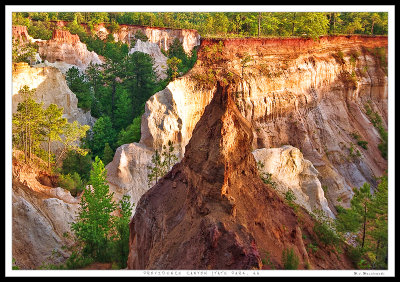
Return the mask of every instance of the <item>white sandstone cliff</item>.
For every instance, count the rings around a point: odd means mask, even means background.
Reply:
[[[306,160],[300,150],[290,145],[286,145],[279,148],[264,148],[255,150],[252,152],[256,160],[264,164],[263,172],[271,174],[271,180],[276,183],[276,189],[283,195],[290,190],[293,192],[296,198],[294,201],[312,213],[316,210],[321,210],[328,216],[334,218],[334,215],[329,206],[320,182],[318,178],[319,173],[315,168],[310,161]]]

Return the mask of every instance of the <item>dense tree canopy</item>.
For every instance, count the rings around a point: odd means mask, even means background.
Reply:
[[[202,37],[213,36],[299,36],[306,35],[311,37],[329,34],[366,34],[385,35],[388,31],[388,12],[382,12],[52,12],[48,13],[26,12],[13,13],[13,24],[20,24],[28,26],[28,30],[36,38],[48,39],[51,34],[47,31],[54,20],[61,20],[87,24],[91,30],[95,25],[102,22],[111,30],[115,30],[122,24],[152,26],[174,28],[197,29]],[[68,27],[74,31],[82,30],[75,25]]]

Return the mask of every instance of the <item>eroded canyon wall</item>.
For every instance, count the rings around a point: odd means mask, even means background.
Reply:
[[[62,62],[66,64],[73,65],[83,70],[91,63],[96,64],[102,64],[103,61],[100,58],[94,51],[88,51],[86,44],[81,42],[78,35],[72,34],[67,30],[55,29],[53,32],[52,38],[49,40],[42,40],[37,42],[38,46],[38,52],[40,56],[43,61],[47,61],[51,63]]]
[[[121,24],[116,32],[113,32],[114,40],[129,44],[130,45],[135,36],[138,31],[142,32],[143,34],[147,36],[149,42],[157,44],[160,48],[160,49],[167,50],[175,38],[178,38],[184,48],[185,52],[189,53],[194,47],[200,44],[200,36],[197,30],[189,29],[178,29],[159,27],[142,26],[136,25],[131,25]],[[95,32],[101,39],[105,39],[110,32],[109,32],[104,24],[99,24],[95,26]]]
[[[159,148],[170,139],[180,148],[182,157],[186,145],[190,139],[193,129],[213,95],[217,81],[228,84],[233,84],[235,88],[235,100],[243,116],[251,123],[254,132],[253,149],[280,147],[284,145],[291,145],[300,149],[306,159],[310,160],[318,171],[322,185],[328,187],[326,194],[331,206],[338,205],[348,206],[353,187],[359,187],[365,182],[376,184],[375,177],[381,176],[387,168],[387,162],[377,148],[381,140],[378,133],[365,114],[364,105],[369,101],[375,111],[382,117],[386,127],[388,98],[387,85],[387,37],[349,36],[337,36],[333,37],[322,37],[317,41],[300,38],[278,39],[204,39],[198,53],[198,61],[192,70],[184,76],[173,81],[166,88],[149,99],[142,120],[142,138],[140,142],[151,148]],[[357,134],[368,143],[368,149],[357,146],[352,134]],[[351,155],[350,149],[353,145],[359,152],[358,156]]]
[[[299,257],[300,269],[305,268],[307,264],[312,269],[351,269],[352,265],[345,253],[338,256],[329,256],[327,251],[322,249],[319,257],[305,249],[311,238],[317,238],[312,229],[312,221],[310,215],[299,211],[297,215],[270,186],[263,183],[258,174],[255,160],[251,151],[253,135],[251,123],[243,117],[237,107],[233,98],[235,89],[218,84],[212,99],[195,127],[192,137],[186,147],[186,152],[181,162],[175,165],[169,173],[141,197],[130,226],[128,269],[260,269],[264,267],[262,260],[267,252],[270,266],[279,269],[283,268],[282,251],[290,248]],[[301,213],[302,221],[297,220]]]
[[[95,119],[91,116],[90,111],[85,111],[77,107],[78,100],[75,94],[68,87],[65,77],[60,70],[54,67],[32,67],[25,63],[18,63],[13,64],[12,77],[12,113],[16,112],[17,108],[19,102],[23,101],[23,97],[18,93],[25,85],[32,89],[36,89],[33,98],[35,101],[44,103],[44,107],[48,107],[52,102],[63,109],[64,116],[70,123],[76,120],[82,125],[88,125],[93,126]]]

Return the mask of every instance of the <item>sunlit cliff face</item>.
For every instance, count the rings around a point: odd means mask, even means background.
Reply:
[[[374,176],[381,176],[387,165],[377,148],[380,141],[379,135],[364,113],[364,104],[370,100],[374,108],[387,123],[387,64],[387,37],[339,36],[335,37],[322,37],[318,42],[311,39],[204,39],[198,53],[198,61],[191,71],[184,76],[173,81],[164,90],[157,93],[146,102],[146,109],[142,119],[142,138],[140,142],[152,148],[159,148],[169,140],[173,140],[180,147],[182,157],[194,127],[202,115],[205,107],[211,100],[217,81],[227,85],[232,85],[234,89],[234,100],[242,114],[252,125],[254,137],[252,143],[254,149],[277,147],[284,145],[291,145],[300,149],[306,159],[310,160],[321,174],[321,184],[328,187],[328,194],[331,204],[347,205],[352,194],[351,187],[359,187],[365,182],[376,183]],[[354,140],[350,135],[355,132],[368,142],[368,151],[358,147],[361,155],[355,158],[349,155],[349,149]],[[383,52],[383,56],[377,56],[378,51]]]

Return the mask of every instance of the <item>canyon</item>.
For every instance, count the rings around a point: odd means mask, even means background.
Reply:
[[[261,181],[251,149],[252,134],[251,125],[240,113],[233,99],[233,88],[217,85],[215,94],[194,129],[183,159],[162,179],[141,197],[134,216],[130,224],[130,251],[128,259],[128,269],[259,269],[263,267],[262,258],[268,253],[271,268],[283,269],[282,250],[292,249],[300,259],[300,269],[311,267],[311,269],[351,269],[351,264],[345,255],[338,257],[330,256],[326,250],[317,257],[312,253],[307,253],[305,238],[316,237],[312,230],[312,219],[307,213],[300,212],[296,215],[272,189]],[[302,220],[300,224],[300,213]]]
[[[233,39],[201,38],[196,31],[122,25],[114,35],[114,40],[129,43],[139,29],[149,38],[149,42],[138,41],[132,51],[147,52],[158,58],[158,76],[164,76],[165,57],[161,57],[160,48],[166,50],[174,38],[179,38],[187,53],[199,44],[197,63],[188,73],[170,82],[166,88],[152,96],[146,103],[141,126],[141,140],[137,143],[125,144],[117,149],[113,159],[107,166],[107,180],[116,200],[127,194],[135,205],[130,230],[128,269],[265,269],[262,259],[268,252],[273,267],[282,268],[282,250],[292,248],[301,261],[301,268],[308,264],[314,269],[349,269],[353,267],[345,253],[337,256],[322,247],[317,255],[307,250],[308,238],[315,237],[311,215],[315,209],[321,209],[331,218],[335,218],[336,206],[349,207],[353,187],[360,187],[365,182],[371,183],[373,190],[388,164],[378,149],[381,138],[364,111],[367,103],[382,117],[386,131],[388,122],[387,36],[324,36],[317,40],[302,38],[237,38]],[[47,186],[37,180],[38,171],[24,174],[16,158],[13,165],[13,255],[23,268],[34,268],[45,262],[59,263],[69,255],[60,250],[62,245],[71,243],[61,235],[69,230],[65,222],[72,221],[80,201],[60,188]],[[13,113],[21,98],[17,93],[24,84],[36,89],[36,100],[63,106],[66,118],[93,126],[95,119],[77,107],[77,98],[68,88],[62,71],[49,65],[31,67],[27,64],[21,63],[13,65]],[[64,71],[73,64],[83,70],[91,62],[102,64],[101,57],[87,49],[78,37],[64,31],[54,31],[52,40],[38,41],[40,58],[46,58],[48,64],[60,64]],[[173,141],[179,161],[165,177],[152,187],[147,184],[148,167],[155,150],[160,150],[169,141]],[[301,207],[298,215],[281,199],[289,189],[296,194],[296,203]],[[256,162],[261,162],[277,188],[261,182]],[[107,37],[108,31],[103,24],[94,29],[101,39]],[[13,27],[16,37],[29,39],[26,29]],[[357,145],[354,134],[369,143],[367,149]],[[42,232],[35,231],[32,222],[39,222]],[[62,256],[55,258],[50,255],[55,249]],[[25,239],[23,233],[33,234]],[[350,148],[359,152],[356,156]]]
[[[381,176],[387,168],[387,162],[377,149],[381,139],[365,113],[364,107],[367,102],[383,119],[387,130],[387,78],[384,65],[372,52],[377,48],[383,48],[387,57],[387,37],[338,36],[334,37],[322,37],[318,42],[311,39],[204,39],[199,50],[197,63],[189,73],[173,81],[163,90],[157,93],[148,100],[142,120],[142,135],[140,143],[152,148],[159,149],[171,139],[178,149],[180,157],[184,156],[186,146],[192,135],[193,128],[202,115],[205,107],[211,101],[217,80],[236,85],[235,100],[241,113],[252,125],[254,136],[252,143],[252,149],[275,148],[290,144],[300,150],[306,159],[310,161],[318,171],[321,184],[328,187],[327,197],[331,210],[336,205],[349,206],[353,187],[361,187],[365,181],[376,187],[375,177]],[[357,146],[359,156],[350,155],[350,148],[355,144],[354,133],[368,142],[368,150]],[[243,62],[246,57],[251,58],[244,67]]]

